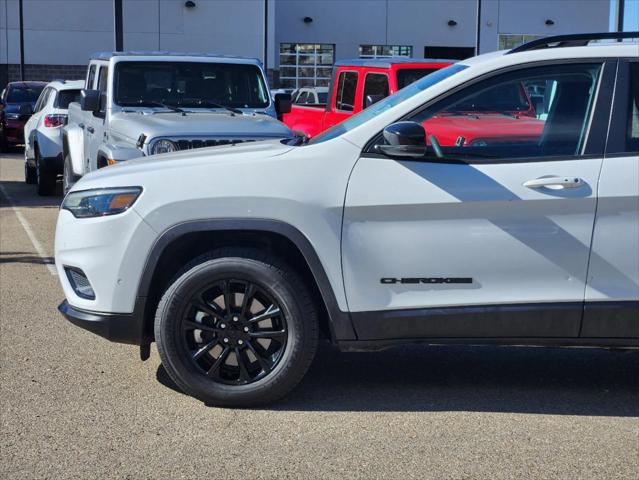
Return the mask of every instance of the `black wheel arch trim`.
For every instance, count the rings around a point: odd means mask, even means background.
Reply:
[[[233,231],[261,231],[281,235],[290,241],[298,248],[305,260],[314,278],[329,315],[328,320],[332,342],[357,339],[349,313],[341,310],[338,305],[336,297],[323,265],[309,239],[297,228],[285,222],[277,220],[256,218],[250,219],[206,219],[184,222],[173,226],[165,230],[156,241],[148,255],[138,289],[137,296],[145,298],[150,294],[152,279],[159,261],[165,249],[175,241],[184,235],[198,232]]]

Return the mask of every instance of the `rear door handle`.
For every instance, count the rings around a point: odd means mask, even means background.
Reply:
[[[583,187],[586,183],[581,178],[577,177],[546,176],[524,182],[523,186],[534,189],[545,188],[554,190],[578,188]]]
[[[95,130],[94,129],[94,128],[90,126],[85,129],[90,133],[93,134]]]

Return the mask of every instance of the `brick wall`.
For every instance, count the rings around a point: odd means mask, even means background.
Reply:
[[[56,79],[65,79],[72,80],[85,78],[87,66],[83,65],[56,65],[34,64],[25,64],[25,80],[40,81],[50,81]],[[20,81],[20,68],[19,64],[0,65],[0,84],[4,85],[8,81]],[[3,82],[3,66],[5,73],[5,79]]]

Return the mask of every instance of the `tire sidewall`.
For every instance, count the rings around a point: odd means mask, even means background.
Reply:
[[[253,259],[227,257],[209,260],[188,270],[168,290],[159,308],[156,323],[156,338],[163,362],[168,372],[180,387],[188,393],[206,402],[238,405],[260,403],[268,400],[270,390],[278,390],[287,391],[295,385],[306,371],[307,365],[303,367],[301,375],[296,371],[300,365],[305,350],[309,349],[314,352],[313,342],[317,343],[304,320],[304,307],[300,305],[290,282],[270,266]],[[284,315],[289,333],[286,346],[282,356],[272,371],[262,379],[246,385],[228,385],[214,382],[193,366],[184,347],[181,330],[181,320],[190,298],[206,285],[225,279],[248,280],[264,290],[277,302]]]

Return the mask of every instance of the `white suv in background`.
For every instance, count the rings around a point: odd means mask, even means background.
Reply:
[[[42,92],[35,106],[33,114],[24,126],[25,148],[25,182],[31,184],[37,184],[38,195],[50,195],[54,193],[58,174],[62,174],[63,168],[62,143],[62,127],[67,123],[69,103],[80,101],[80,92],[84,85],[84,80],[67,81],[63,80],[56,80],[48,84]]]

